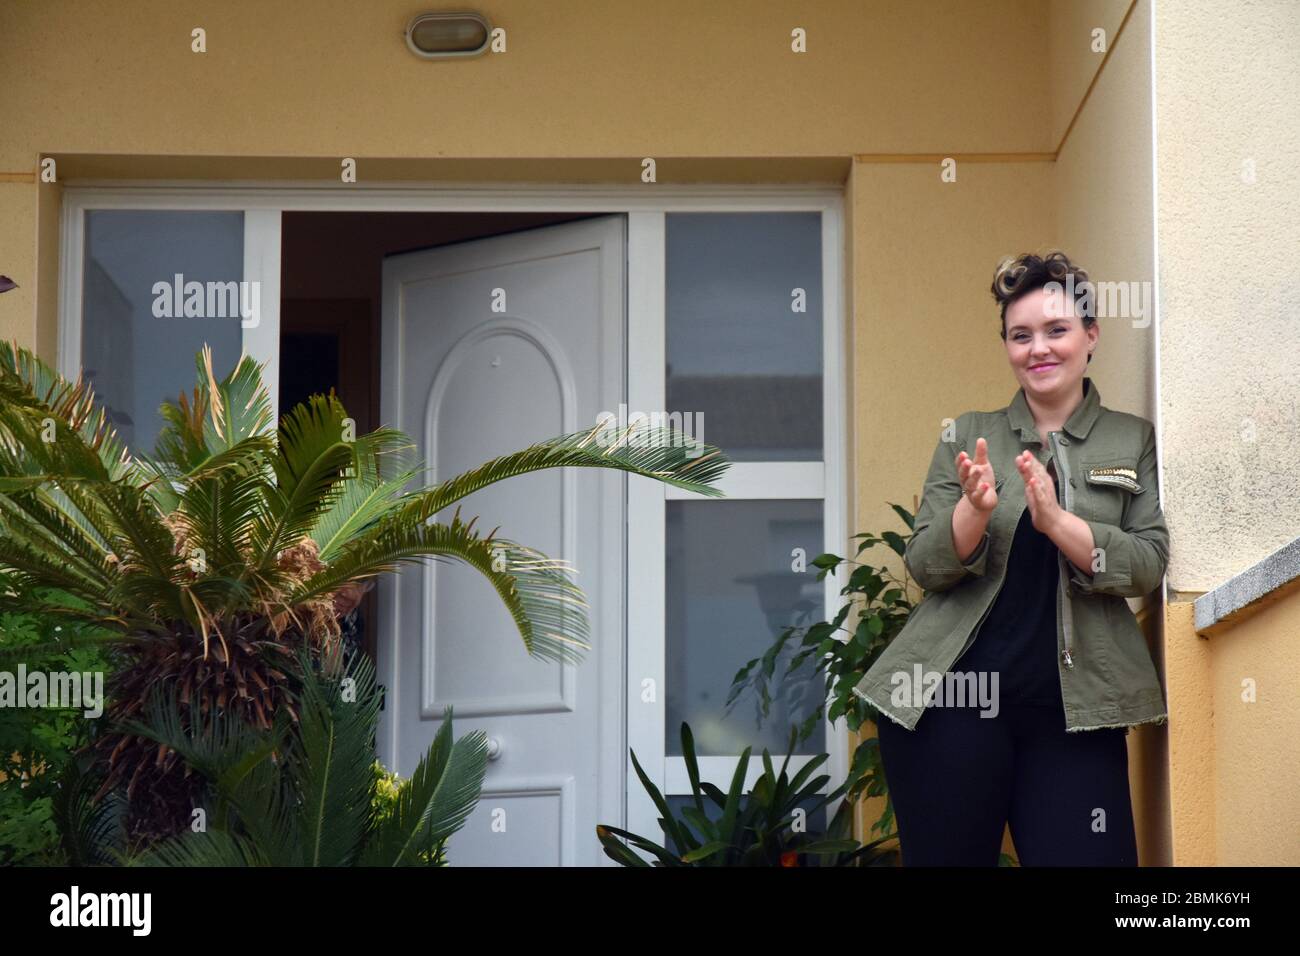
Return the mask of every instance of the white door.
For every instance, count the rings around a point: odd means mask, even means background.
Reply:
[[[625,477],[619,471],[567,469],[526,474],[483,489],[462,501],[461,517],[480,516],[478,527],[573,563],[590,606],[592,648],[577,667],[533,660],[494,590],[478,572],[449,562],[406,569],[381,588],[378,673],[387,690],[379,750],[385,765],[408,777],[436,735],[445,706],[452,706],[455,737],[480,728],[500,749],[488,767],[480,801],[466,824],[447,844],[452,865],[552,866],[609,864],[594,833],[597,823],[624,826],[625,721],[623,717]],[[625,397],[625,219],[607,216],[390,257],[383,267],[382,421],[409,434],[430,469],[429,483],[442,481],[496,456],[597,423],[601,411],[617,412]]]

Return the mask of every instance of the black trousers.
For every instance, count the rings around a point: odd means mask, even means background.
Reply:
[[[1136,866],[1138,862],[1128,778],[1126,728],[1113,728],[1067,733],[1061,706],[1003,703],[996,717],[982,717],[975,707],[928,707],[912,732],[883,715],[876,715],[880,754],[893,806],[904,866],[996,866],[1007,822],[1021,866]]]

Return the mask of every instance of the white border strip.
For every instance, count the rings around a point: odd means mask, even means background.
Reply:
[[[653,783],[662,790],[665,778],[666,663],[665,596],[666,510],[664,484],[630,474],[627,480],[627,679],[626,686],[627,746]],[[663,212],[632,212],[628,214],[628,290],[627,381],[629,409],[663,409],[666,399],[665,291],[665,216]],[[627,801],[626,818],[629,831],[656,839],[660,832],[657,809],[636,773],[630,755],[626,758]]]
[[[810,462],[736,462],[731,464],[725,474],[715,485],[729,499],[743,500],[748,499],[818,499],[824,497],[826,466],[820,461]],[[666,495],[669,500],[713,500],[708,496],[672,486],[666,486]]]

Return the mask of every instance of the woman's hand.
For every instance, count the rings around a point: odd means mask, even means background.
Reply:
[[[1031,514],[1032,523],[1035,529],[1048,535],[1058,524],[1060,519],[1066,512],[1061,508],[1057,499],[1056,487],[1052,476],[1031,451],[1025,450],[1015,461],[1025,482],[1027,504]]]
[[[988,459],[986,439],[979,437],[976,443],[976,456],[973,460],[963,451],[956,458],[958,477],[963,489],[963,494],[977,511],[990,512],[995,508],[998,502],[994,472]]]

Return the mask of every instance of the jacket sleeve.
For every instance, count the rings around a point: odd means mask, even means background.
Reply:
[[[962,496],[961,486],[958,480],[955,459],[961,448],[957,443],[940,440],[933,455],[911,536],[905,549],[904,561],[909,573],[925,591],[935,592],[948,590],[969,577],[983,575],[986,569],[989,535],[987,530],[969,560],[963,563],[956,553],[952,533],[953,513]]]
[[[1169,548],[1169,534],[1158,497],[1158,472],[1154,426],[1148,422],[1137,470],[1142,492],[1131,496],[1121,527],[1083,518],[1092,530],[1095,549],[1099,549],[1104,560],[1104,569],[1090,575],[1066,559],[1071,589],[1080,595],[1109,594],[1124,597],[1143,597],[1159,587],[1167,567]]]

